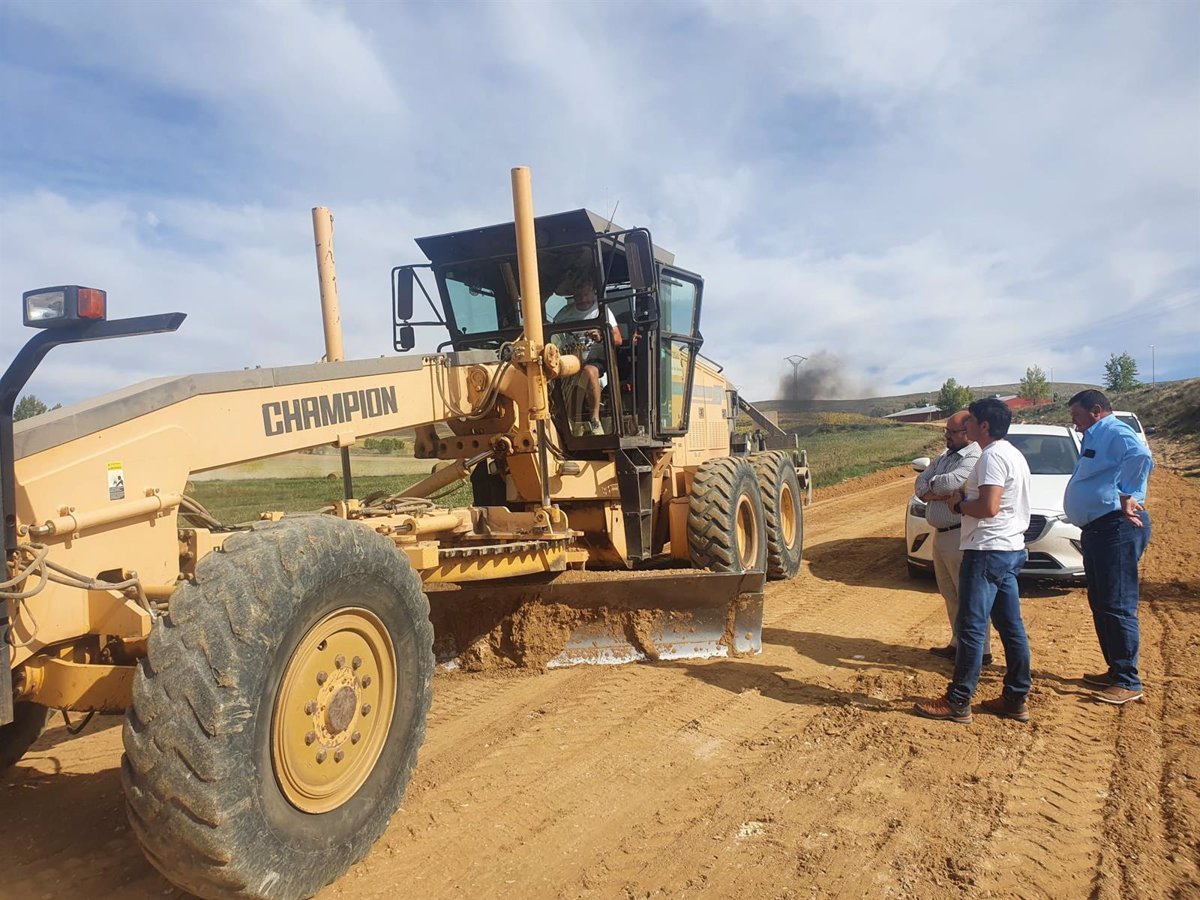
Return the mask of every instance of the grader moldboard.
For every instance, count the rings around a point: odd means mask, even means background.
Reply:
[[[185,317],[179,313],[107,321],[104,292],[70,285],[25,293],[25,323],[39,328],[0,380],[0,484],[7,572],[0,591],[0,769],[15,763],[37,738],[51,713],[124,713],[122,776],[131,826],[150,861],[172,882],[200,896],[307,897],[343,873],[372,847],[401,801],[424,736],[435,663],[554,665],[745,654],[760,650],[763,582],[796,574],[802,549],[802,498],[810,479],[802,453],[736,443],[733,422],[742,403],[716,366],[699,356],[702,279],[678,267],[645,229],[622,230],[583,209],[534,219],[528,168],[513,169],[514,223],[419,239],[430,263],[392,270],[395,349],[412,350],[415,326],[434,325],[450,333],[437,354],[343,361],[328,210],[314,210],[327,354],[319,364],[154,380],[13,425],[14,400],[47,352],[60,344],[174,331]],[[325,445],[342,448],[343,496],[320,514],[269,513],[250,525],[222,525],[184,492],[191,473]],[[369,435],[415,428],[415,454],[443,464],[399,495],[353,498],[348,448]],[[469,478],[474,506],[444,509],[435,496]],[[434,318],[412,321],[418,288]],[[622,577],[596,570],[654,570]]]

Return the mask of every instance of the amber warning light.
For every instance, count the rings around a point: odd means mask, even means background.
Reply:
[[[73,285],[43,288],[23,293],[23,321],[26,326],[38,328],[57,327],[68,325],[85,320],[106,320],[106,291]]]

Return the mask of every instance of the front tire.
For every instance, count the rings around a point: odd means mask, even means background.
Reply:
[[[121,768],[130,821],[150,861],[173,883],[203,897],[308,898],[367,853],[399,805],[423,740],[434,666],[428,603],[416,574],[390,541],[362,526],[326,515],[281,520],[232,537],[198,565],[195,582],[182,585],[171,598],[170,613],[152,630],[147,657],[139,666],[123,734],[126,752]]]
[[[740,458],[726,457],[707,461],[697,469],[689,502],[688,525],[689,555],[697,567],[723,572],[766,571],[767,543],[762,498],[754,471],[748,462]]]
[[[803,543],[803,514],[799,481],[790,455],[780,450],[756,455],[751,459],[762,495],[767,543],[767,577],[773,580],[793,578],[800,569]]]

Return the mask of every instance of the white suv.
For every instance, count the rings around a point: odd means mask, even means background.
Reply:
[[[1079,528],[1066,521],[1063,511],[1064,492],[1079,455],[1080,435],[1072,428],[1065,426],[1013,424],[1006,438],[1025,455],[1031,471],[1030,499],[1031,509],[1030,525],[1024,536],[1029,558],[1019,574],[1023,577],[1059,580],[1076,580],[1084,577]],[[913,496],[907,505],[905,546],[909,573],[915,578],[932,573],[932,529],[925,517],[925,503]],[[912,468],[920,473],[930,464],[929,457],[913,460]]]
[[[1133,411],[1113,410],[1113,415],[1119,420],[1130,427],[1138,438],[1142,443],[1148,445],[1148,441],[1146,433],[1137,415]]]

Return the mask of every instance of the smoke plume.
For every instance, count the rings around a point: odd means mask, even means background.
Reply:
[[[827,399],[843,399],[856,388],[855,379],[849,376],[840,357],[828,351],[818,351],[797,367],[794,372],[791,363],[785,363],[786,370],[780,378],[778,396],[785,405],[792,408],[803,408],[808,401]]]

